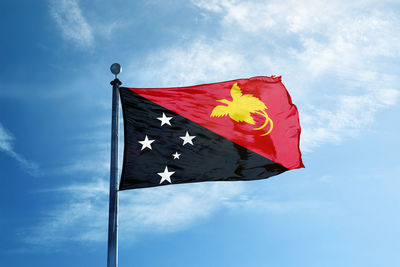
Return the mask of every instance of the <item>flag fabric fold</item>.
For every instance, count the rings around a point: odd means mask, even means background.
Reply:
[[[120,88],[124,122],[124,159],[120,186],[120,190],[158,186],[162,185],[208,181],[226,181],[263,179],[293,169],[304,167],[299,149],[300,127],[297,109],[281,81],[281,77],[256,77],[248,79],[242,79],[224,82],[186,87],[166,88]]]

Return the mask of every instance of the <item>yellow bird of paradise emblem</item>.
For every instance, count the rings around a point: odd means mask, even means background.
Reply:
[[[267,108],[263,102],[259,99],[250,94],[243,94],[236,82],[232,87],[231,90],[232,101],[226,100],[228,99],[216,100],[217,101],[227,105],[219,105],[214,108],[211,113],[210,117],[220,117],[229,115],[231,119],[237,122],[244,122],[248,123],[252,125],[257,124],[251,114],[254,113],[263,116],[265,120],[264,124],[257,128],[254,128],[254,130],[260,130],[264,128],[269,124],[269,128],[267,132],[260,135],[263,136],[268,135],[272,131],[273,127],[273,121],[268,115],[266,111]]]

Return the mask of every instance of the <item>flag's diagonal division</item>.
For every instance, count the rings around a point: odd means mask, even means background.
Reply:
[[[301,156],[298,146],[300,131],[297,109],[292,103],[286,90],[278,78],[264,77],[239,80],[214,84],[175,88],[156,88],[150,89],[120,88],[124,119],[124,133],[125,139],[124,158],[120,189],[142,188],[163,185],[207,181],[226,181],[263,179],[283,172],[287,170],[302,167]]]

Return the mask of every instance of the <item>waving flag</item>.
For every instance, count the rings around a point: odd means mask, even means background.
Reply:
[[[280,77],[255,77],[248,79],[242,79],[224,82],[186,87],[166,88],[120,88],[120,92],[124,119],[124,133],[125,141],[124,158],[120,190],[149,187],[172,184],[208,181],[227,181],[263,179],[293,169],[304,167],[299,148],[300,126],[297,108],[292,102],[290,96],[282,83]]]

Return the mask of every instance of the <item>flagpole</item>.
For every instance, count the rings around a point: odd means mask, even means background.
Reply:
[[[111,141],[111,149],[110,172],[110,185],[109,208],[109,217],[108,240],[108,244],[107,267],[118,267],[118,218],[117,214],[118,208],[118,150],[119,128],[119,87],[122,83],[118,80],[117,75],[121,72],[122,68],[118,63],[113,63],[110,68],[111,72],[115,75],[115,79],[109,83],[113,86],[112,109],[112,118]]]

